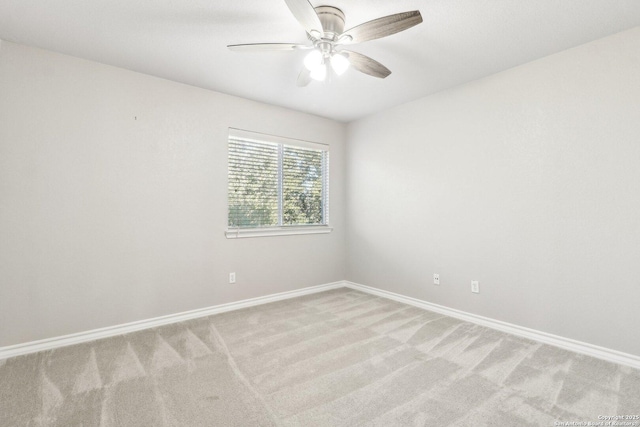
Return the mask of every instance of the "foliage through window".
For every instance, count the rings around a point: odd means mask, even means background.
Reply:
[[[329,153],[326,145],[255,133],[230,128],[228,145],[229,153],[229,164],[228,175],[229,179],[228,196],[229,211],[228,224],[230,228],[256,228],[322,225],[328,225],[328,171]]]

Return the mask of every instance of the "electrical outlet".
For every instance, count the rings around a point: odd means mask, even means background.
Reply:
[[[232,284],[236,283],[236,274],[235,272],[231,272],[229,275],[229,283]]]
[[[439,274],[435,273],[433,275],[433,281],[434,285],[439,285],[440,283],[440,279]]]
[[[471,281],[471,292],[475,293],[479,293],[479,282],[477,281]]]

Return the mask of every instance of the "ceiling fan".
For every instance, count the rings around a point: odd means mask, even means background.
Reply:
[[[330,6],[320,6],[314,8],[308,0],[284,0],[294,16],[305,30],[312,45],[291,43],[262,43],[229,45],[228,48],[234,51],[277,51],[310,50],[304,60],[304,66],[298,77],[297,86],[307,86],[312,79],[322,81],[326,78],[329,67],[338,75],[344,73],[350,65],[360,72],[379,78],[385,78],[392,73],[388,68],[368,56],[343,48],[343,46],[359,43],[384,37],[406,30],[422,22],[422,16],[418,10],[394,14],[373,20],[344,31],[345,15],[340,9]]]

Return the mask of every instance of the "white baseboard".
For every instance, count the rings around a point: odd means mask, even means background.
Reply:
[[[501,331],[600,359],[640,369],[640,357],[630,354],[551,334],[458,310],[380,289],[346,281],[331,283],[219,305],[103,328],[4,347],[0,347],[0,360],[12,357],[105,338],[192,319],[306,295],[338,288],[346,287],[428,310]]]
[[[273,302],[338,288],[345,286],[344,281],[315,286],[229,303],[139,321],[56,337],[9,346],[0,347],[0,360],[22,355],[100,339],[187,320]]]
[[[407,304],[494,329],[511,334],[590,356],[607,361],[640,369],[640,357],[630,354],[606,348],[575,340],[551,334],[501,321],[473,314],[387,291],[351,282],[345,281],[344,286],[353,289]]]

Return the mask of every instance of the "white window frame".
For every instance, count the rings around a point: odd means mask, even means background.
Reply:
[[[278,211],[279,225],[259,228],[255,227],[252,228],[230,227],[227,222],[227,229],[225,233],[226,238],[231,239],[274,236],[320,234],[330,233],[333,229],[329,224],[329,159],[327,157],[323,175],[323,224],[303,225],[284,225],[281,223],[282,219],[282,198],[279,196],[278,205]],[[320,143],[243,130],[235,128],[229,128],[229,132],[228,139],[240,139],[257,142],[278,144],[279,150],[282,151],[285,145],[294,147],[307,148],[324,151],[329,153],[329,145]],[[280,163],[278,169],[279,176],[278,183],[279,187],[278,194],[282,195],[282,166]],[[227,209],[229,198],[227,192]],[[282,161],[282,155],[278,158]]]

